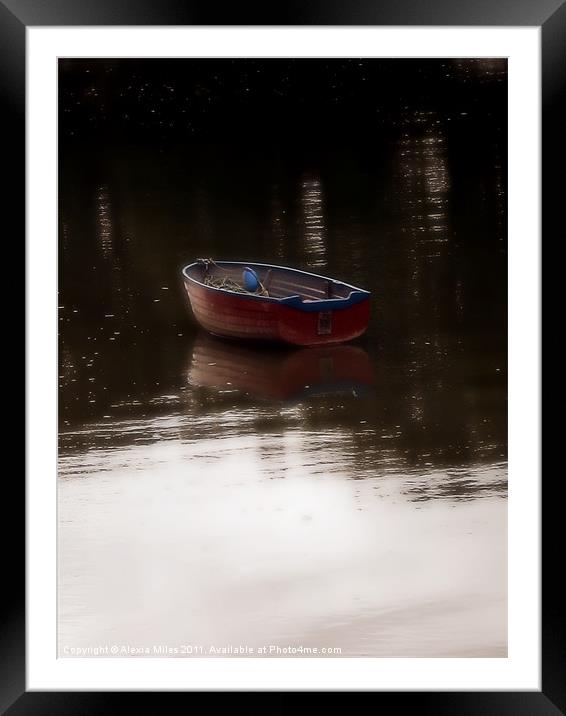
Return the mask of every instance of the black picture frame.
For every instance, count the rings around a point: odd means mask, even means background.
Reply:
[[[560,232],[559,214],[563,184],[553,180],[560,175],[564,146],[564,134],[559,107],[560,94],[565,95],[566,55],[566,3],[562,0],[501,0],[496,3],[472,3],[462,0],[380,0],[351,0],[347,3],[297,1],[266,5],[259,9],[245,4],[176,0],[97,0],[0,0],[0,88],[3,106],[2,133],[3,174],[10,179],[3,197],[14,225],[13,234],[24,246],[25,226],[25,98],[26,26],[107,25],[351,25],[541,26],[542,41],[542,148],[543,230]],[[554,715],[566,712],[566,635],[563,594],[557,583],[561,571],[554,556],[562,541],[562,521],[553,515],[552,506],[562,504],[562,480],[544,484],[542,524],[542,689],[538,692],[373,692],[378,707],[406,707],[417,713],[494,716],[527,714]],[[5,481],[5,502],[15,519],[4,542],[14,554],[14,566],[5,568],[4,603],[0,634],[0,711],[11,715],[104,713],[121,708],[132,708],[131,699],[142,699],[145,707],[165,709],[171,693],[27,692],[25,674],[25,569],[24,478]],[[283,694],[282,707],[291,694]],[[19,542],[19,550],[14,549],[14,537]],[[241,707],[231,701],[230,710]]]

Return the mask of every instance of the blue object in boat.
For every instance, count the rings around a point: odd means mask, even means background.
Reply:
[[[250,267],[245,267],[243,271],[243,276],[244,286],[247,291],[252,292],[257,291],[260,287],[260,283],[257,275]]]

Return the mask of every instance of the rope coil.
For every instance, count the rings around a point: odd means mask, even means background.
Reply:
[[[227,269],[217,265],[213,259],[207,258],[197,259],[197,263],[202,263],[205,267],[205,275],[203,281],[204,285],[210,286],[219,289],[251,295],[266,296],[270,296],[264,285],[259,280],[259,288],[254,291],[249,291],[241,284],[229,276],[211,276],[208,272],[212,265],[216,270],[228,273]]]

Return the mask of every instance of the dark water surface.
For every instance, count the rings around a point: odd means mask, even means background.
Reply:
[[[342,656],[502,656],[506,655],[507,325],[505,156],[502,130],[471,109],[449,113],[407,108],[364,148],[343,141],[317,152],[267,143],[264,147],[169,144],[74,147],[60,161],[59,650],[108,644],[202,646],[193,655],[210,655],[210,645],[340,647]],[[327,275],[372,291],[372,317],[367,334],[352,344],[321,349],[267,348],[219,340],[203,334],[192,320],[180,279],[180,268],[200,256],[291,265]]]

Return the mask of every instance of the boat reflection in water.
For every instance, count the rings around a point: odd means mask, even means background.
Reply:
[[[216,389],[220,391],[239,391],[258,398],[280,400],[299,400],[308,396],[335,394],[350,394],[354,397],[368,392],[374,386],[374,375],[372,363],[366,351],[359,346],[341,345],[293,349],[282,347],[249,346],[200,333],[194,344],[188,374],[188,381],[192,386]]]

